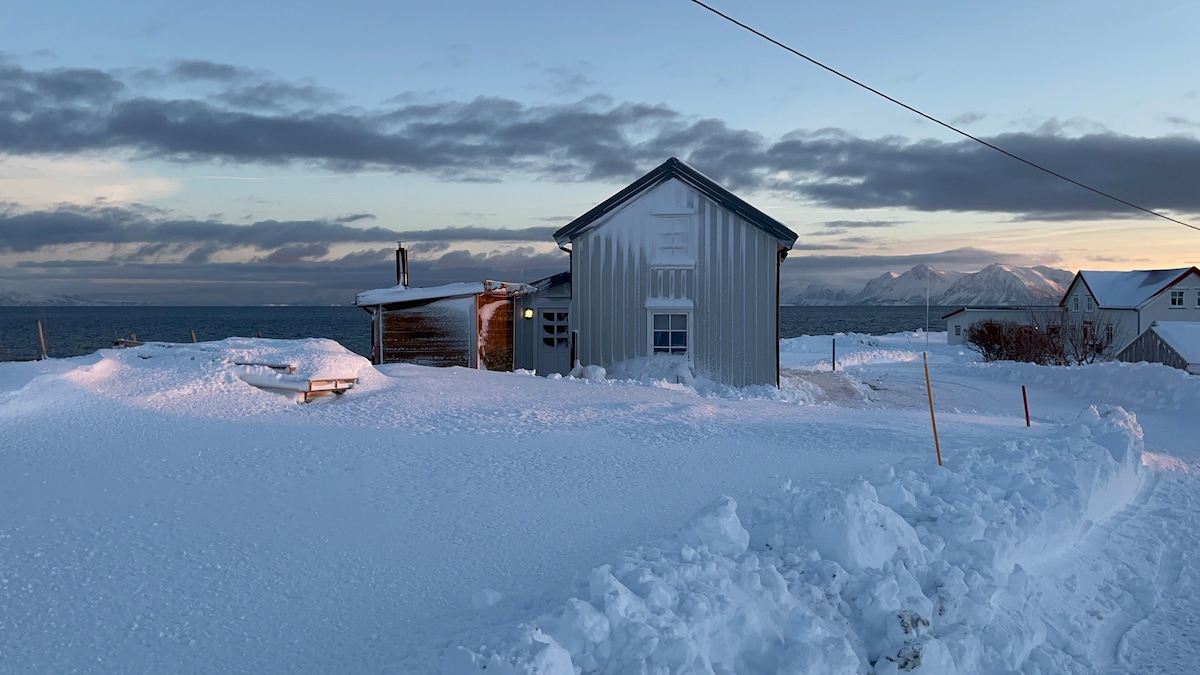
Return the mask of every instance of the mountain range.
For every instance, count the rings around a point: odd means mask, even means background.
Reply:
[[[1023,267],[996,263],[974,273],[937,270],[921,263],[900,274],[887,272],[867,282],[861,291],[833,290],[823,284],[812,284],[783,295],[784,304],[807,306],[861,305],[921,305],[927,303],[940,306],[979,305],[1012,306],[1017,305],[1058,304],[1074,276],[1072,272],[1043,266]]]

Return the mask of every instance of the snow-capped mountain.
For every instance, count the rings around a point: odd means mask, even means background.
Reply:
[[[1028,268],[999,264],[993,264],[976,273],[962,277],[938,298],[937,305],[1016,305],[1055,304],[1062,298],[1073,274],[1047,267]],[[1065,283],[1059,282],[1065,277]]]
[[[1014,305],[1055,304],[1061,299],[1074,275],[1070,272],[1044,266],[1028,267],[994,264],[974,273],[937,270],[922,264],[900,274],[888,272],[868,281],[860,292],[836,291],[814,284],[793,293],[788,304],[811,306],[846,305],[920,305],[926,302],[927,279],[929,304],[941,306],[972,305]]]
[[[924,264],[920,264],[899,275],[889,272],[869,281],[855,299],[855,304],[872,305],[896,305],[923,304],[927,296],[931,298],[938,297],[965,275],[960,272],[935,270]]]

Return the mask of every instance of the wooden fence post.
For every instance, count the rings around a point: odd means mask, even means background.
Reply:
[[[42,323],[40,320],[36,320],[36,325],[38,334],[39,346],[39,360],[44,360],[48,358]]]
[[[930,410],[932,427],[937,457],[938,465],[942,467],[942,458],[940,452],[940,444],[937,431],[929,372],[927,360],[927,354],[923,351],[923,357],[924,367]]]

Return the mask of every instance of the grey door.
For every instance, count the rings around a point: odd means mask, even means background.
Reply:
[[[571,367],[567,307],[542,307],[538,308],[538,339],[537,343],[538,355],[536,372],[540,375],[546,375],[555,372],[566,375]]]

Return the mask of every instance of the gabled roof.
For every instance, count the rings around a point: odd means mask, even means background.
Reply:
[[[590,225],[634,197],[673,178],[677,179],[694,188],[721,206],[733,212],[746,221],[771,235],[782,245],[790,249],[798,236],[783,224],[760,211],[677,158],[672,157],[619,192],[555,232],[553,237],[560,246],[567,244],[588,229]]]
[[[1156,296],[1192,272],[1200,274],[1200,270],[1194,267],[1158,270],[1116,271],[1080,271],[1068,288],[1060,304],[1064,304],[1072,292],[1076,284],[1082,282],[1095,299],[1099,307],[1105,309],[1137,309]]]
[[[1190,364],[1200,364],[1200,322],[1166,321],[1152,323],[1150,330],[1158,334],[1160,338]]]

